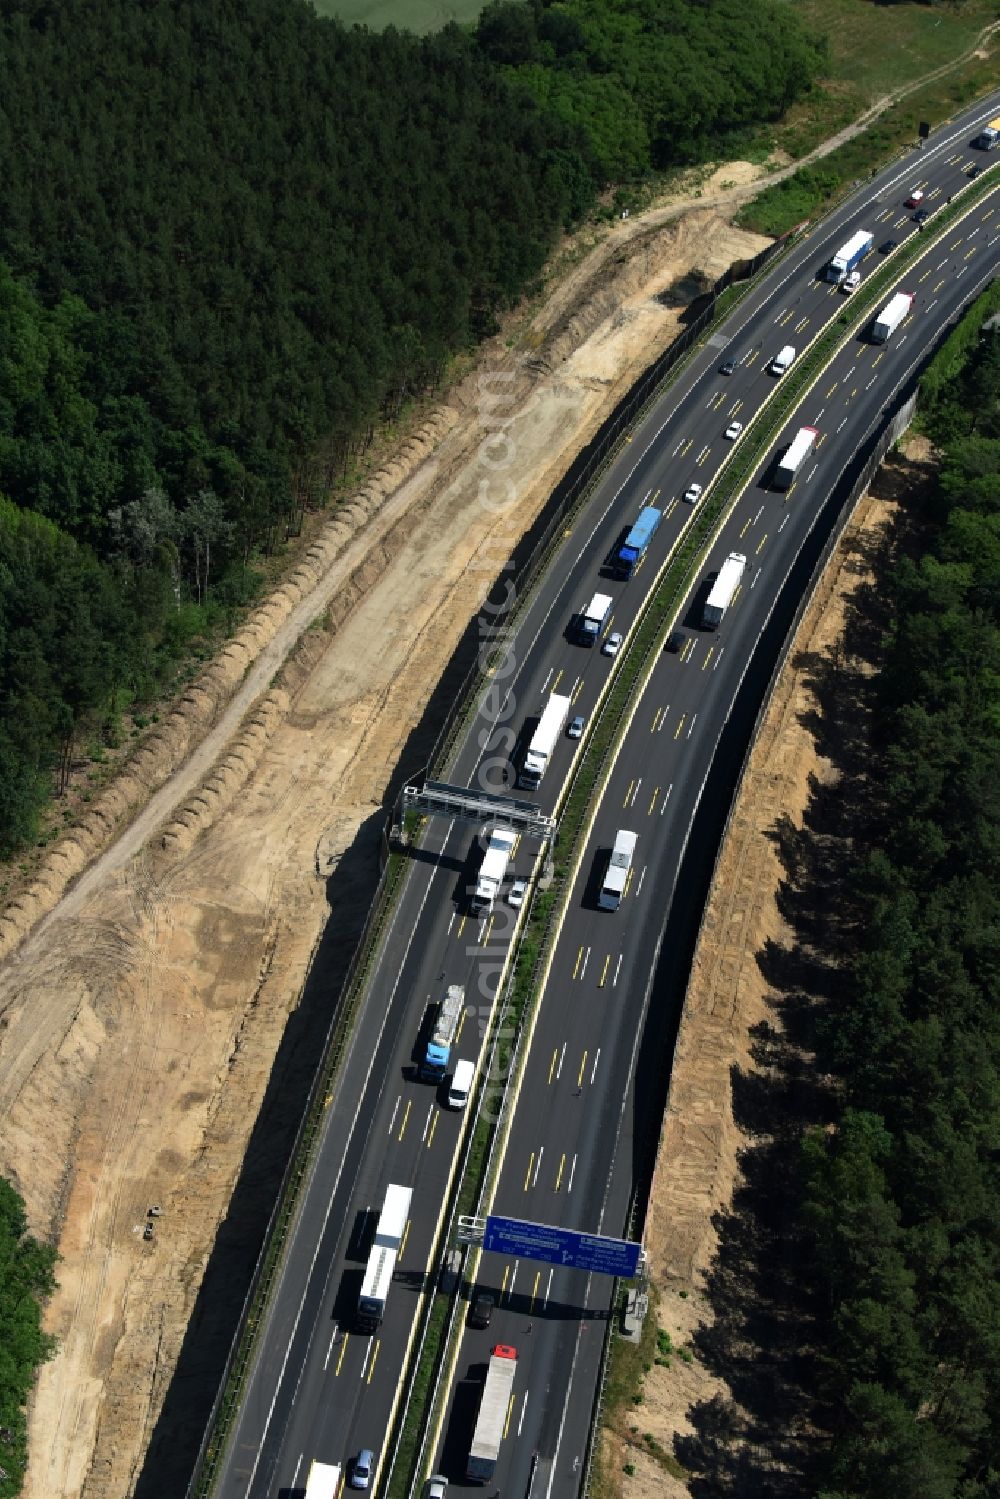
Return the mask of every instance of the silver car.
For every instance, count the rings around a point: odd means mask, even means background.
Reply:
[[[604,642],[602,646],[602,651],[606,656],[613,657],[617,654],[623,642],[623,635],[619,632],[612,632]]]

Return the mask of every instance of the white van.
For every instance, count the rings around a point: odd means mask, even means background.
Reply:
[[[447,1101],[449,1106],[456,1109],[464,1108],[470,1096],[476,1073],[476,1065],[472,1060],[461,1059],[456,1064],[447,1095]]]
[[[772,373],[779,376],[784,374],[794,361],[796,353],[794,346],[785,345],[772,361],[770,367]]]

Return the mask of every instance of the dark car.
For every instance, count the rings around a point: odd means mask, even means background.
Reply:
[[[969,169],[967,175],[970,179],[978,177],[981,169],[979,165],[973,164]]]
[[[897,248],[898,242],[894,239],[889,238],[882,242],[878,247],[878,253],[882,255],[887,255]]]
[[[686,638],[684,632],[678,629],[673,631],[668,638],[665,646],[665,650],[672,653],[678,653],[681,649]]]
[[[922,225],[930,216],[929,211],[921,208],[916,211],[913,215],[913,221],[919,225]]]
[[[732,359],[727,359],[720,367],[719,372],[721,375],[730,376],[735,373],[737,366],[737,362]]]
[[[470,1327],[482,1330],[488,1328],[490,1324],[495,1303],[495,1297],[490,1292],[478,1292],[472,1300],[467,1318],[467,1322]]]

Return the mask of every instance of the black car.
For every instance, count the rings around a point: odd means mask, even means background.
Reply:
[[[878,253],[882,255],[887,255],[897,248],[898,242],[891,238],[882,242],[878,247]]]
[[[665,646],[665,650],[671,653],[676,653],[680,651],[685,641],[686,637],[682,630],[674,630],[668,638]]]
[[[916,211],[913,216],[913,221],[919,225],[923,224],[930,216],[928,211],[921,208]]]
[[[719,373],[725,376],[730,376],[735,373],[737,366],[737,362],[732,359],[728,359],[720,366]]]
[[[470,1308],[467,1319],[467,1323],[470,1327],[482,1330],[488,1328],[490,1324],[495,1303],[495,1297],[489,1292],[478,1292],[473,1299]]]
[[[969,169],[967,175],[970,179],[978,177],[981,169],[979,165],[973,164]]]

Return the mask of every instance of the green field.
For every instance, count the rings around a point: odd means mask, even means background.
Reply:
[[[972,46],[983,27],[1000,15],[996,0],[957,0],[946,7],[912,3],[879,5],[866,0],[788,0],[811,29],[828,37],[831,77],[858,90],[867,103],[957,57]]]
[[[418,34],[424,34],[441,28],[450,21],[469,22],[476,20],[485,0],[312,0],[317,12],[325,16],[338,16],[345,24],[364,23],[376,31],[391,24]]]

